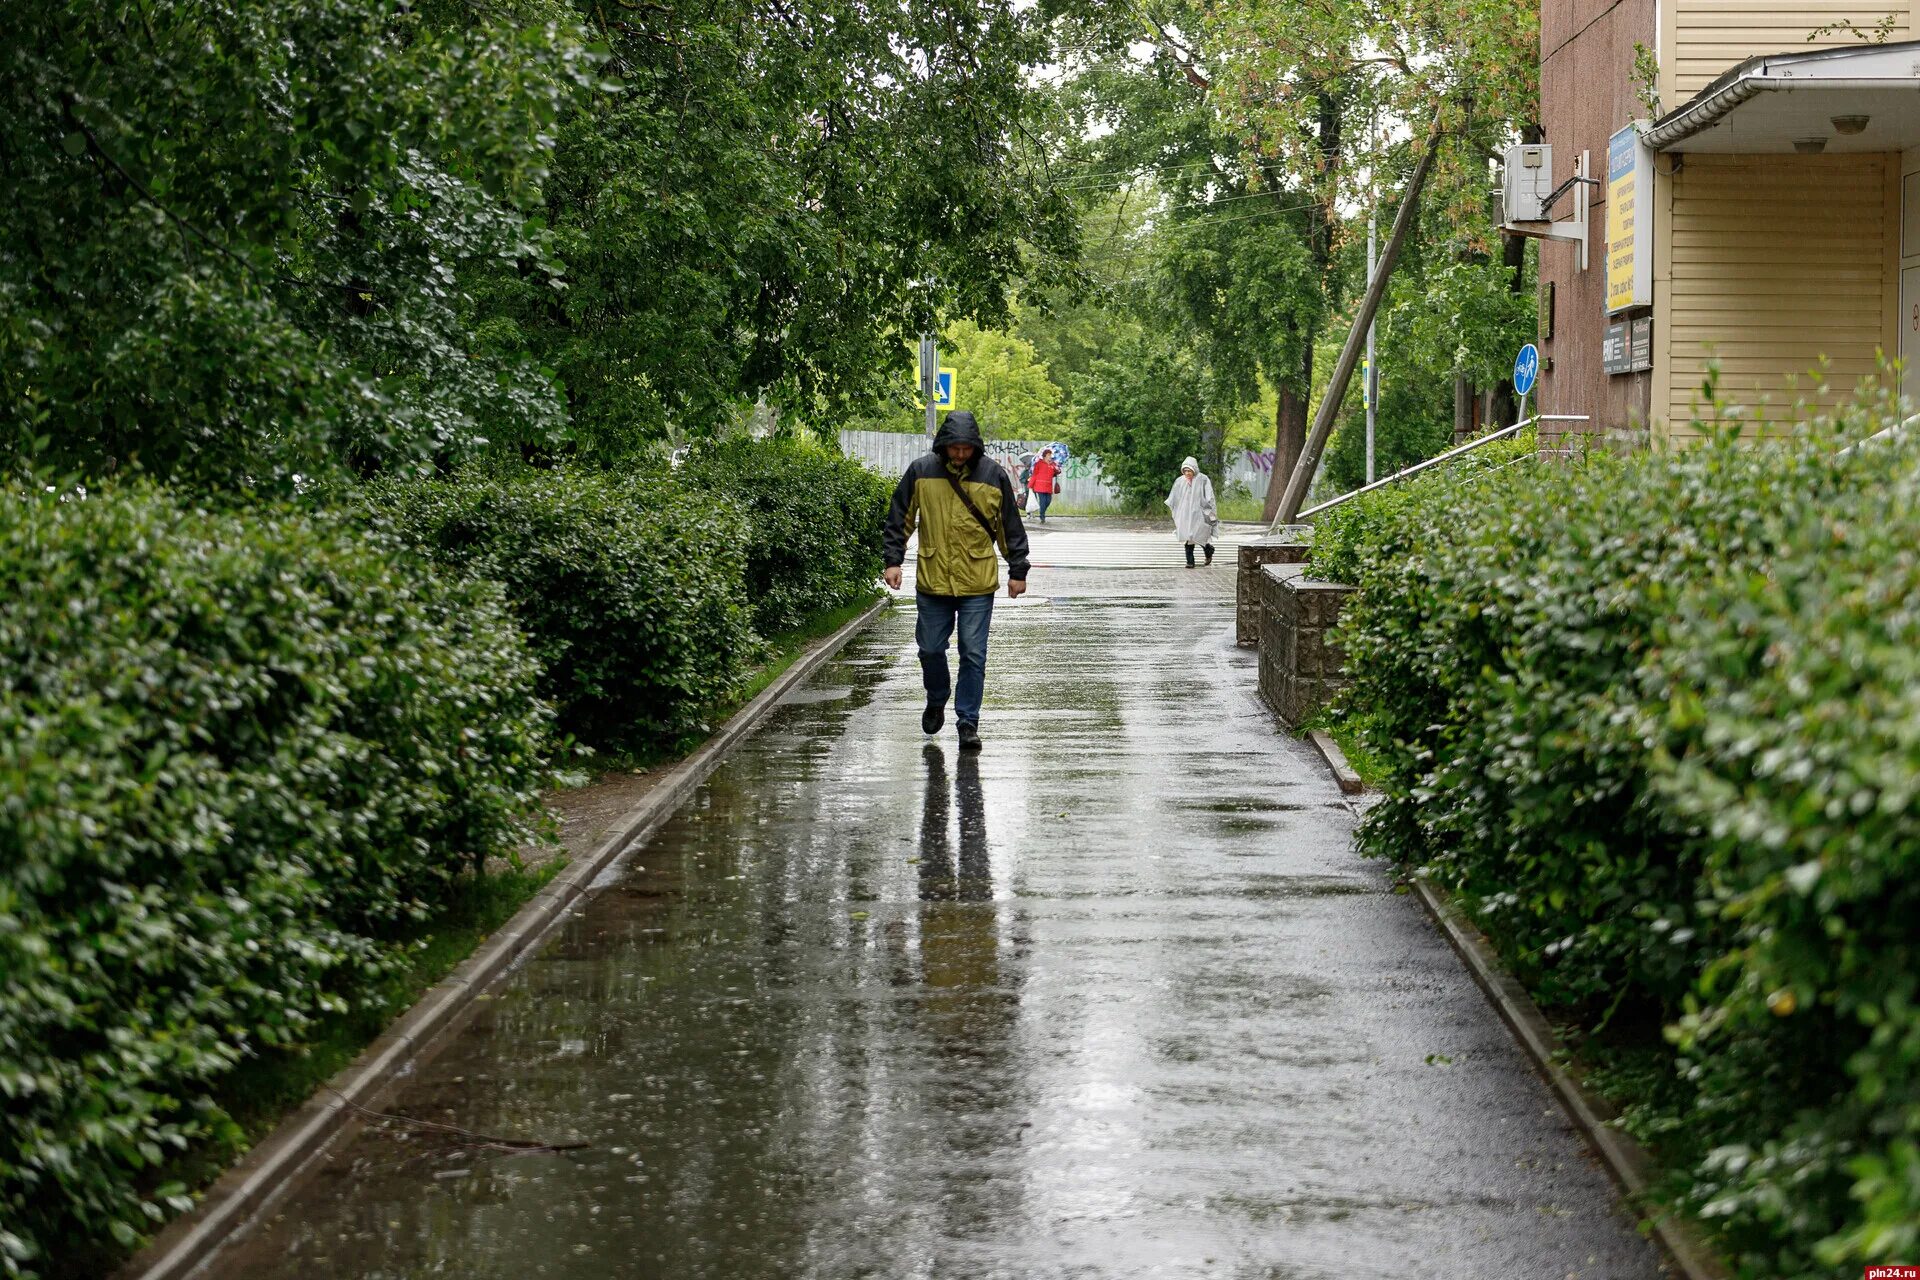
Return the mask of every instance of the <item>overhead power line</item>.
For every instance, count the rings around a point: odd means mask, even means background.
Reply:
[[[1212,167],[1219,163],[1218,158],[1175,164],[1163,164],[1148,162],[1102,171],[1089,171],[1069,172],[1066,176],[1073,179],[1084,179],[1103,180],[1132,177],[1142,177],[1154,174]]]

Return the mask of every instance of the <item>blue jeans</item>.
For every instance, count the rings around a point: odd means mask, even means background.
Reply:
[[[1053,492],[1042,492],[1034,495],[1038,502],[1038,515],[1041,522],[1045,522],[1047,511],[1054,496]]]
[[[929,704],[944,704],[953,695],[957,722],[978,724],[983,698],[988,634],[994,603],[994,595],[944,596],[918,593],[916,639]],[[959,673],[957,691],[952,684],[946,650],[958,624]]]

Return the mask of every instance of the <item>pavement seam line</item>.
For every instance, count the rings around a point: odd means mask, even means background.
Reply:
[[[1563,1045],[1550,1024],[1516,978],[1507,971],[1490,944],[1443,891],[1417,875],[1411,879],[1412,890],[1434,920],[1512,1036],[1547,1083],[1560,1107],[1630,1201],[1641,1199],[1650,1186],[1651,1158],[1635,1138],[1607,1122],[1615,1112],[1605,1101],[1593,1095],[1559,1061]],[[1727,1280],[1729,1273],[1692,1224],[1670,1212],[1642,1217],[1668,1259],[1685,1280]]]
[[[893,604],[893,597],[883,594],[858,616],[812,646],[724,725],[622,818],[590,856],[566,868],[441,979],[430,986],[347,1066],[326,1082],[214,1181],[195,1208],[173,1220],[115,1274],[116,1280],[185,1280],[317,1169],[321,1158],[340,1138],[358,1127],[348,1103],[373,1110],[403,1073],[423,1067],[459,1032],[482,992],[539,949],[600,876],[613,869],[684,802],[787,696]]]

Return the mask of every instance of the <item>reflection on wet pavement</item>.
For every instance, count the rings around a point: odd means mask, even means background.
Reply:
[[[1457,962],[1410,901],[1350,850],[1350,814],[1311,756],[1275,731],[1253,697],[1251,657],[1231,648],[1231,576],[1218,570],[1057,570],[1046,607],[1002,609],[994,622],[982,756],[921,738],[909,611],[897,609],[788,702],[400,1095],[397,1111],[485,1133],[591,1144],[562,1154],[510,1155],[399,1128],[368,1130],[216,1267],[226,1277],[1048,1278],[1057,1277],[1650,1277],[1657,1262]]]

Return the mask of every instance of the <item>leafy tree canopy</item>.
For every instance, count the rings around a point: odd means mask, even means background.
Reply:
[[[92,474],[136,467],[205,488],[289,489],[296,474],[424,463],[470,451],[497,429],[537,438],[560,429],[560,405],[540,369],[511,346],[476,351],[460,275],[478,262],[509,264],[541,291],[555,288],[540,229],[520,212],[539,190],[561,112],[596,80],[597,66],[565,9],[535,0],[443,15],[394,0],[285,0],[209,5],[176,0],[32,0],[12,6],[0,61],[0,171],[9,197],[0,208],[0,459]]]
[[[1063,394],[1039,359],[1032,344],[1012,333],[984,330],[970,321],[960,321],[948,327],[942,339],[941,363],[955,368],[957,406],[972,410],[990,439],[1045,440],[1062,435],[1068,425]]]
[[[1203,422],[1203,375],[1183,353],[1138,340],[1124,343],[1113,359],[1100,361],[1083,386],[1073,441],[1076,448],[1099,459],[1103,473],[1130,506],[1146,506],[1164,496],[1185,457],[1199,452]]]
[[[835,424],[911,375],[911,343],[941,319],[1006,324],[1013,280],[1061,281],[1076,229],[1069,205],[1051,188],[1042,156],[1028,141],[1032,69],[1051,56],[1044,27],[1015,0],[924,0],[897,6],[846,0],[729,0],[628,4],[583,0],[582,13],[614,52],[608,69],[626,86],[566,120],[546,207],[570,286],[558,295],[520,272],[505,272],[491,285],[517,341],[558,372],[570,405],[573,448],[606,461],[668,431],[703,433],[731,419],[741,402],[763,397],[789,417]]]

